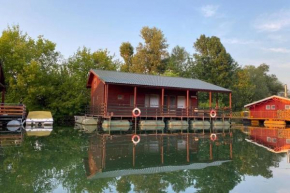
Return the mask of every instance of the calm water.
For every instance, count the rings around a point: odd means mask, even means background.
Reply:
[[[117,135],[113,136],[99,135],[95,133],[88,134],[70,127],[65,128],[57,128],[48,136],[25,136],[16,135],[9,139],[1,139],[0,156],[0,192],[137,192],[289,192],[290,165],[287,161],[287,153],[276,153],[257,144],[249,142],[245,139],[254,138],[244,133],[250,133],[248,127],[242,131],[233,128],[232,135],[228,132],[217,134],[217,141],[211,141],[208,134],[202,135],[202,133],[194,134],[154,135],[142,135],[140,143],[134,146],[129,135],[125,136]]]

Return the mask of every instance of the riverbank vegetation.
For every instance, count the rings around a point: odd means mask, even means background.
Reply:
[[[84,113],[85,109],[89,102],[89,91],[86,87],[87,76],[90,69],[100,69],[170,76],[177,76],[189,78],[196,78],[233,90],[233,106],[234,110],[242,110],[243,105],[277,93],[283,90],[283,85],[274,74],[269,74],[269,67],[266,63],[258,66],[248,65],[242,66],[237,63],[226,50],[219,38],[214,36],[210,37],[202,35],[196,40],[192,40],[194,54],[190,54],[185,48],[179,45],[175,46],[171,51],[167,49],[169,45],[165,36],[161,30],[157,28],[143,27],[140,32],[142,40],[135,48],[130,42],[125,42],[120,45],[120,55],[123,61],[119,59],[105,48],[93,51],[85,47],[79,48],[73,55],[68,58],[63,58],[60,52],[56,51],[56,43],[53,42],[41,36],[35,39],[31,38],[28,34],[22,32],[18,26],[11,26],[4,30],[0,38],[0,59],[3,63],[6,80],[7,91],[6,96],[6,102],[22,102],[27,105],[28,110],[48,110],[52,111],[55,117]],[[220,104],[224,101],[228,101],[227,96],[219,96]],[[205,94],[200,96],[201,102],[206,103],[207,98]]]

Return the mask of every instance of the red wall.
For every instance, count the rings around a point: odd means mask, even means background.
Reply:
[[[97,76],[93,76],[93,79],[91,85],[91,106],[97,106],[102,104],[103,102],[104,104],[104,84]]]
[[[134,96],[134,87],[132,86],[114,85],[110,84],[109,86],[108,97],[108,104],[111,105],[118,105],[122,104],[126,105],[130,105],[130,96]],[[137,87],[137,106],[144,106],[145,104],[145,95],[148,94],[158,94],[159,96],[159,105],[161,105],[161,99],[162,91],[161,89],[157,89],[141,87]],[[170,90],[164,89],[164,95],[171,96],[176,96],[176,102],[177,100],[177,96],[185,96],[185,100],[186,98],[186,90],[180,91],[182,90]],[[196,107],[198,103],[197,99],[193,98],[190,98],[191,102],[191,106]],[[192,96],[196,96],[196,92],[192,91],[189,92],[189,97]],[[123,99],[122,100],[118,100],[118,95],[123,95]]]
[[[251,106],[250,109],[250,114],[251,118],[277,118],[277,110],[285,110],[285,105],[290,105],[290,101],[277,99],[278,100],[271,100],[273,99],[269,100],[259,104]],[[275,110],[266,110],[266,105],[275,105]]]
[[[278,135],[279,129],[260,128],[251,128],[251,134],[250,132],[251,139],[257,142],[273,149],[279,146],[280,150],[286,149],[290,149],[290,144],[287,144],[286,141],[287,138],[283,137]],[[268,142],[267,138],[269,137],[271,138]],[[276,142],[272,140],[272,139],[276,139]]]

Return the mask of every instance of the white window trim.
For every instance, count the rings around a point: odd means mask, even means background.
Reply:
[[[271,110],[275,110],[276,108],[276,106],[275,105],[271,105]]]
[[[266,110],[271,110],[271,105],[266,105]]]

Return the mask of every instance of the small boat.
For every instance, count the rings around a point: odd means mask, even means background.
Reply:
[[[27,132],[34,131],[46,131],[51,132],[53,128],[53,119],[52,115],[50,111],[30,111],[27,117],[26,121],[26,125],[25,129]]]

